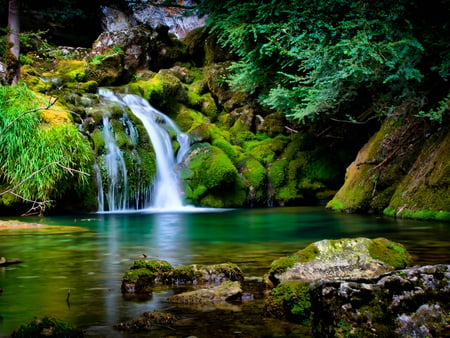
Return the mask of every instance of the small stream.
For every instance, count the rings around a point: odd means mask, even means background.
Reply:
[[[435,222],[423,222],[371,216],[349,215],[330,212],[320,207],[225,210],[201,209],[196,212],[160,213],[147,211],[112,214],[95,214],[59,217],[28,218],[20,220],[54,225],[83,226],[87,231],[58,234],[34,233],[30,231],[7,234],[0,232],[0,256],[23,259],[24,263],[0,268],[0,325],[0,337],[7,337],[17,327],[32,320],[36,316],[53,316],[83,328],[88,336],[121,337],[129,336],[114,330],[112,325],[137,317],[144,312],[155,310],[172,313],[181,319],[174,330],[163,328],[150,334],[151,336],[246,337],[295,336],[308,336],[310,330],[299,325],[261,317],[261,311],[264,300],[264,291],[258,281],[268,270],[271,262],[280,257],[289,255],[317,240],[347,237],[384,237],[403,243],[415,257],[415,264],[450,263],[450,224]],[[217,307],[176,306],[163,301],[174,292],[182,291],[166,287],[157,288],[148,298],[124,298],[120,291],[121,277],[134,261],[144,255],[169,261],[174,266],[189,264],[208,264],[232,262],[240,266],[249,282],[244,284],[244,290],[254,293],[255,301],[233,304],[221,304]],[[65,301],[70,289],[70,305]]]

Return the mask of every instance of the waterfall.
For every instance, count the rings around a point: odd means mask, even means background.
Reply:
[[[114,94],[111,90],[101,89],[100,94],[105,100],[117,102],[126,107],[141,121],[151,141],[156,156],[156,174],[151,189],[150,199],[143,203],[145,207],[161,210],[176,210],[183,207],[182,193],[176,169],[177,165],[189,149],[189,139],[187,135],[181,132],[174,122],[168,117],[154,108],[144,99],[138,96],[130,94]],[[109,119],[104,116],[104,130],[103,135],[107,152],[105,160],[106,173],[108,177],[108,189],[105,194],[110,211],[127,209],[127,203],[128,193],[126,187],[126,167],[120,150],[114,140],[113,135],[105,132],[109,128]],[[180,146],[176,157],[173,148],[169,130],[176,134],[177,140]],[[110,200],[116,202],[120,198],[120,202],[111,208]]]
[[[113,133],[113,129],[107,116],[103,116],[103,134],[106,150],[106,154],[103,158],[104,163],[103,164],[106,172],[107,182],[106,199],[109,211],[123,210],[127,208],[128,190],[127,171],[123,155],[115,140]]]

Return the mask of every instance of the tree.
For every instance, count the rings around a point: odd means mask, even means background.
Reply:
[[[303,121],[332,115],[356,119],[355,102],[366,107],[376,105],[380,114],[388,113],[391,106],[404,102],[410,102],[420,107],[428,78],[434,78],[444,89],[439,98],[448,93],[448,71],[450,63],[446,57],[449,53],[448,36],[450,32],[448,0],[434,0],[426,3],[403,0],[358,1],[344,0],[264,0],[260,1],[246,0],[204,0],[200,6],[205,13],[209,13],[208,26],[217,33],[221,43],[240,57],[230,68],[229,83],[235,88],[257,96],[261,103],[272,108],[283,111],[288,115]]]
[[[9,0],[8,25],[8,41],[10,45],[9,49],[7,51],[7,59],[6,57],[8,72],[8,79],[12,85],[17,84],[20,78],[20,61],[19,63],[20,45],[19,37],[20,31],[20,0]]]

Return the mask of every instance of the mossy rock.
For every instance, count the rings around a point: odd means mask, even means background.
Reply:
[[[49,317],[45,317],[41,318],[37,318],[28,324],[22,325],[12,333],[12,337],[16,338],[35,337],[66,337],[70,338],[75,337],[84,337],[83,331],[75,327],[71,324],[67,322],[55,318]]]
[[[274,137],[276,136],[284,133],[286,129],[285,130],[286,120],[286,115],[282,112],[277,112],[268,115],[264,117],[264,121],[261,126],[259,130],[265,133],[270,137]]]
[[[286,176],[287,168],[289,163],[287,159],[280,159],[272,163],[269,169],[269,179],[272,185],[276,188],[283,186],[286,181]]]
[[[313,281],[325,278],[376,278],[385,273],[396,269],[405,268],[411,260],[411,257],[403,245],[383,238],[372,239],[364,238],[346,238],[348,239],[330,240],[324,240],[313,243],[289,257],[281,258],[273,262],[266,278],[267,283],[275,285],[281,282],[289,280]]]
[[[243,206],[246,198],[245,186],[238,174],[238,170],[224,151],[219,148],[206,143],[198,143],[192,147],[186,158],[182,176],[185,187],[186,197],[189,202],[198,205],[221,208],[222,207],[230,207]]]
[[[193,109],[189,108],[182,104],[178,104],[176,107],[176,111],[175,122],[180,129],[181,130],[186,133],[190,133],[190,134],[194,133],[193,137],[195,138],[195,134],[194,130],[197,128],[202,127],[203,129],[203,125],[208,123],[208,120],[199,112]],[[206,138],[204,135],[199,139]],[[210,139],[208,137],[205,139]]]
[[[269,297],[266,299],[263,312],[264,316],[285,320],[293,321],[298,323],[307,324],[311,316],[311,297],[310,290],[311,292],[310,284],[298,281],[288,281],[279,284],[278,286],[271,290]]]
[[[169,282],[171,273],[174,269],[172,265],[168,262],[163,260],[136,260],[130,268],[124,275],[122,279],[122,285],[121,287],[122,293],[150,293],[154,284],[159,283]]]
[[[86,77],[86,73],[85,69],[88,64],[84,61],[74,60],[70,60],[62,59],[57,63],[57,67],[56,72],[57,76],[62,76],[65,82],[84,82]]]
[[[251,154],[260,162],[265,165],[266,165],[274,161],[277,155],[281,154],[286,145],[286,140],[280,137],[270,139],[266,139],[262,141],[247,142],[244,147],[247,153]]]
[[[159,109],[169,116],[173,116],[177,113],[178,103],[182,103],[185,104],[190,102],[187,91],[185,87],[178,77],[177,77],[169,70],[162,69],[149,80],[139,80],[128,85],[130,93],[140,95],[150,102],[150,104]]]
[[[410,255],[402,244],[391,241],[385,238],[376,238],[371,241],[368,248],[371,257],[386,263],[390,265],[396,269],[401,269],[406,267],[410,263],[411,259]]]
[[[219,148],[205,143],[201,143],[191,148],[189,155],[188,153],[189,168],[192,174],[189,178],[185,177],[187,179],[194,185],[201,184],[205,186],[209,189],[232,183],[236,178],[237,172],[236,168],[226,154]]]

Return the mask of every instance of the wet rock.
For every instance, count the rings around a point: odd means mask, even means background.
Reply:
[[[186,304],[209,303],[220,302],[232,300],[239,298],[242,294],[242,289],[239,282],[235,281],[223,281],[220,285],[211,287],[206,287],[192,291],[177,294],[168,298],[165,302],[174,303]]]
[[[177,318],[171,314],[159,312],[145,312],[140,316],[136,319],[131,320],[124,322],[122,322],[114,326],[115,329],[122,331],[136,332],[143,331],[148,331],[152,330],[156,328],[163,327],[170,328]]]
[[[350,336],[380,336],[421,337],[450,336],[450,327],[448,318],[450,299],[450,264],[418,267],[397,271],[374,280],[354,281],[343,280],[337,281],[324,280],[316,283],[311,293],[312,313],[312,323],[314,334],[321,337]]]
[[[149,69],[155,71],[164,68],[169,68],[177,61],[183,60],[185,55],[184,46],[181,42],[169,36],[166,27],[152,29],[145,25],[141,25],[119,30],[103,32],[93,44],[91,55],[93,59],[95,56],[111,54],[113,50],[120,50],[123,54],[123,67],[129,78],[139,69]]]
[[[405,268],[410,259],[410,257],[403,245],[388,240],[383,238],[378,238],[373,240],[366,238],[356,238],[354,239],[324,240],[312,244],[292,256],[279,259],[273,262],[269,273],[266,277],[266,283],[270,285],[276,285],[282,281],[297,280],[307,282],[329,278],[352,278],[356,279],[367,278],[374,278],[398,268]]]
[[[194,265],[182,266],[175,268],[167,261],[159,260],[137,260],[123,276],[121,289],[123,294],[137,293],[135,294],[151,293],[155,284],[177,285],[184,284],[218,284],[227,281],[241,281],[244,279],[242,271],[237,265],[230,263],[226,263],[210,265]]]

